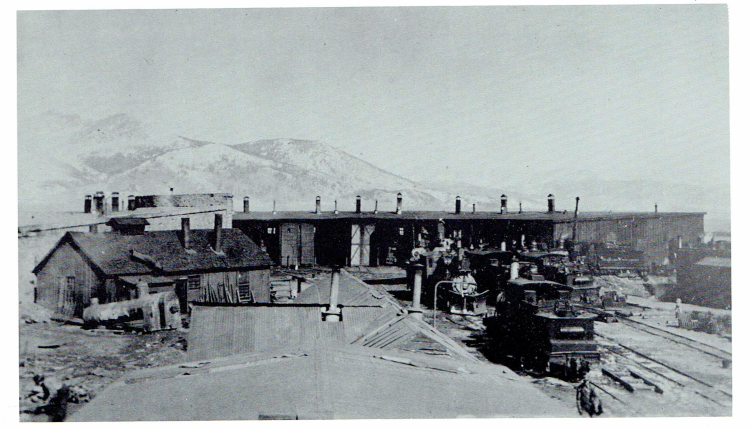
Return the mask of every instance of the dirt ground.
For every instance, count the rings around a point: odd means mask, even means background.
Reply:
[[[140,334],[100,329],[86,330],[78,326],[53,322],[28,324],[21,320],[19,327],[20,348],[19,365],[19,385],[20,421],[49,421],[49,415],[33,413],[41,403],[33,402],[29,395],[33,393],[35,386],[33,376],[42,374],[50,385],[64,383],[73,388],[80,399],[79,403],[69,403],[68,414],[73,413],[88,400],[94,397],[107,386],[127,372],[133,369],[171,364],[183,361],[186,354],[185,331],[166,331],[148,334]]]

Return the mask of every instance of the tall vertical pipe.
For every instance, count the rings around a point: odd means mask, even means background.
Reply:
[[[338,306],[338,302],[340,279],[340,267],[336,266],[332,268],[331,281],[331,285],[330,300],[328,310],[324,314],[324,321],[337,322],[341,320],[341,314]]]

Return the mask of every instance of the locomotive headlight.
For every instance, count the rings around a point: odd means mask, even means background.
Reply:
[[[579,326],[570,326],[568,327],[561,327],[560,330],[561,333],[572,334],[581,334],[585,332],[584,328]]]

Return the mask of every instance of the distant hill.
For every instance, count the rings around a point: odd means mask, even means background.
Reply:
[[[706,230],[729,230],[729,190],[707,184],[685,185],[670,182],[598,180],[564,170],[505,178],[499,173],[496,187],[471,186],[471,171],[463,182],[416,182],[394,174],[322,142],[290,139],[263,140],[233,145],[196,140],[176,135],[162,135],[131,117],[121,114],[95,120],[51,111],[19,124],[19,210],[33,211],[42,209],[81,210],[84,195],[100,190],[124,194],[165,194],[173,187],[176,193],[209,192],[229,192],[236,196],[236,209],[241,208],[241,197],[250,196],[252,210],[270,210],[275,200],[279,210],[313,209],[315,195],[321,195],[324,210],[332,210],[336,199],[341,210],[353,210],[355,195],[362,195],[364,210],[372,210],[377,198],[380,210],[394,210],[396,192],[404,193],[404,209],[452,210],[455,195],[461,195],[467,212],[475,202],[478,210],[499,210],[501,193],[509,196],[509,211],[516,211],[521,200],[524,210],[545,210],[547,193],[556,194],[558,210],[573,210],[576,196],[581,197],[581,210],[650,211],[657,202],[661,211],[708,211]]]

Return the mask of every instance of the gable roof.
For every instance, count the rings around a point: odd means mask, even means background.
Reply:
[[[58,248],[65,244],[69,243],[87,258],[90,263],[106,276],[142,274],[150,274],[154,272],[153,265],[132,256],[132,252],[146,256],[158,263],[163,273],[178,273],[194,271],[219,271],[233,269],[270,266],[271,261],[267,254],[238,229],[222,229],[222,253],[214,252],[210,245],[214,230],[191,230],[189,251],[183,248],[180,238],[180,231],[148,231],[141,235],[124,235],[117,233],[96,233],[68,232],[38,265],[34,268],[33,273],[39,272]]]
[[[499,365],[458,361],[443,356],[426,356],[397,350],[381,351],[349,345],[326,344],[304,349],[248,354],[134,371],[111,385],[67,420],[72,421],[244,420],[255,419],[348,419],[494,417],[573,417],[578,415],[575,406],[547,396],[528,381]]]
[[[341,322],[324,322],[322,310],[329,304],[330,275],[316,276],[316,286],[329,285],[324,292],[307,295],[312,298],[303,303],[267,305],[195,305],[191,317],[191,327],[188,340],[188,356],[192,359],[203,359],[226,356],[236,353],[259,352],[283,348],[289,349],[309,347],[319,343],[356,344],[366,348],[391,350],[396,349],[414,351],[425,354],[441,354],[468,361],[478,361],[471,353],[452,339],[423,321],[409,316],[404,308],[386,292],[378,292],[374,285],[367,284],[342,269],[339,295]],[[344,299],[348,299],[353,305],[346,305]]]
[[[377,285],[367,284],[354,276],[346,270],[341,270],[341,272],[338,301],[341,306],[383,306],[388,305],[398,308],[402,307],[382,288]],[[331,277],[330,273],[325,273],[312,278],[307,276],[306,281],[312,285],[300,292],[293,302],[296,304],[313,304],[328,305],[330,301],[331,283]]]

